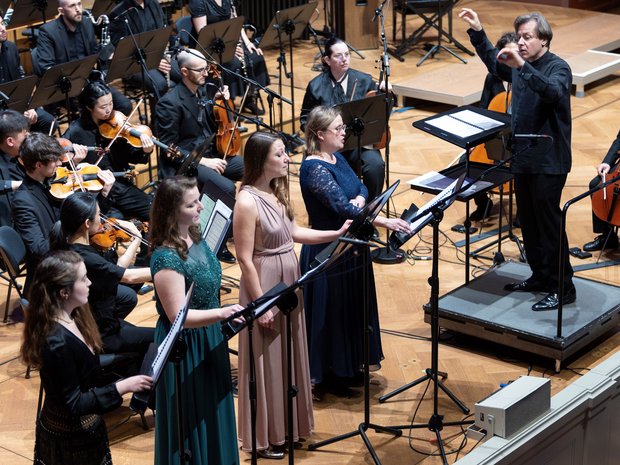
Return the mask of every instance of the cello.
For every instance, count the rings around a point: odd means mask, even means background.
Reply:
[[[217,124],[216,139],[216,152],[224,158],[238,154],[241,147],[241,137],[238,128],[239,117],[233,124],[230,112],[234,107],[233,99],[226,99],[219,97],[214,100],[213,108],[214,118]],[[215,64],[210,64],[209,74],[220,81],[221,88],[223,88],[224,84],[220,74]]]
[[[620,226],[620,207],[618,206],[620,202],[620,179],[602,189],[595,192],[591,195],[592,211],[597,217],[613,226]],[[616,163],[606,175],[610,179],[617,177],[620,173],[620,163]]]

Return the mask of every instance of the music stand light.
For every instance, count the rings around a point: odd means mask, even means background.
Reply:
[[[22,113],[26,111],[35,86],[38,80],[37,76],[33,75],[6,83],[0,85],[0,92],[9,98],[7,101],[0,93],[0,108],[5,109],[10,109]]]
[[[237,46],[243,25],[245,20],[243,16],[208,25],[201,29],[197,39],[198,43],[213,56],[213,58],[217,57],[217,61],[221,65],[229,62],[234,58],[236,46]]]

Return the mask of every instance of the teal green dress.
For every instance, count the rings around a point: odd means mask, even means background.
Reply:
[[[219,323],[205,327],[183,330],[182,335],[187,345],[187,352],[180,365],[181,373],[185,447],[192,452],[191,465],[230,465],[239,464],[237,438],[227,342],[222,335]],[[190,247],[188,259],[183,261],[175,250],[167,247],[159,247],[153,253],[151,259],[151,270],[153,275],[163,269],[170,269],[184,275],[186,290],[193,281],[195,285],[189,308],[207,310],[220,307],[219,292],[221,277],[220,264],[205,242],[201,242]],[[175,465],[180,463],[177,435],[176,393],[173,364],[169,362],[163,371],[156,388],[155,457],[155,464]],[[171,327],[156,293],[156,306],[159,316],[155,332],[155,342],[160,344]]]

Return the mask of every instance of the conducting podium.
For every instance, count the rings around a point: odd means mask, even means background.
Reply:
[[[470,184],[469,188],[455,196],[457,200],[466,202],[465,241],[465,282],[469,283],[470,239],[469,202],[473,197],[511,180],[512,176],[508,168],[503,165],[506,160],[500,162],[502,166],[498,166],[471,162],[469,156],[472,149],[476,146],[495,139],[506,141],[511,134],[510,123],[510,115],[472,106],[463,106],[414,122],[414,127],[455,145],[465,150],[465,161],[450,167],[440,172],[421,176],[409,182],[412,189],[434,194],[438,194],[451,183],[464,174],[466,183]]]

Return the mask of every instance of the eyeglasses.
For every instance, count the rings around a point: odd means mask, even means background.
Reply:
[[[185,68],[191,71],[196,72],[200,74],[201,74],[205,73],[208,69],[208,67],[196,68],[191,68],[186,66]]]
[[[338,61],[344,61],[342,60],[347,59],[350,57],[350,53],[348,52],[343,53],[345,54],[341,53],[335,54],[330,57],[331,58]]]
[[[328,130],[333,131],[334,131],[335,134],[340,134],[338,133],[346,132],[347,126],[346,128],[346,124],[342,124],[334,128],[327,128]]]

